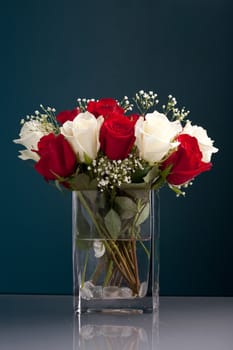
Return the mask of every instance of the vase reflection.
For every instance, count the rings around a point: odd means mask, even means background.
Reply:
[[[74,329],[73,350],[91,350],[95,349],[108,350],[159,350],[159,314],[157,312],[150,314],[121,315],[113,314],[115,315],[105,314],[85,314],[78,317],[74,318]]]

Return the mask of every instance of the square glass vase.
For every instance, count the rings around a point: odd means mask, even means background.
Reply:
[[[87,313],[150,313],[159,308],[159,195],[157,191],[137,188],[127,188],[125,189],[118,189],[114,192],[93,190],[77,191],[72,191],[72,222],[73,276],[73,300],[74,312],[78,314]]]

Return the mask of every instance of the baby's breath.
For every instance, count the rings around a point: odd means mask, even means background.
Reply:
[[[176,98],[171,95],[168,95],[168,100],[167,105],[163,105],[162,108],[165,115],[168,116],[170,113],[171,115],[171,119],[179,120],[181,121],[185,118],[187,117],[190,112],[191,111],[187,111],[185,107],[183,107],[180,109],[174,106],[178,105],[177,104],[177,102]]]
[[[31,115],[27,115],[25,121],[25,118],[22,118],[20,123],[23,125],[25,123],[30,121],[30,125],[31,131],[40,130],[40,131],[46,133],[44,134],[51,133],[59,134],[60,130],[56,119],[55,112],[56,112],[55,108],[47,107],[46,108],[41,104],[40,106],[43,112],[41,112],[37,110]]]
[[[175,192],[176,193],[176,197],[185,196],[186,192],[181,190],[183,189],[187,189],[188,187],[193,185],[193,181],[195,179],[193,179],[191,180],[190,180],[183,184],[179,185],[174,185],[168,184],[169,188]]]
[[[120,103],[120,106],[126,111],[124,112],[131,111],[132,111],[132,110],[134,106],[131,102],[130,104],[130,101],[128,97],[126,96],[124,96],[124,97]]]
[[[130,184],[132,181],[132,174],[138,169],[143,170],[145,162],[136,155],[131,153],[128,157],[122,160],[111,160],[106,156],[102,155],[98,158],[92,161],[91,165],[87,169],[96,177],[98,185],[97,185],[100,191],[103,191],[107,189],[112,189],[116,187],[120,187],[123,184]]]
[[[85,112],[87,110],[87,106],[90,101],[94,102],[96,100],[92,98],[93,99],[79,98],[77,100],[79,108],[82,111],[80,112]]]
[[[159,103],[159,101],[157,98],[157,94],[152,91],[146,92],[143,90],[141,90],[137,93],[136,93],[134,98],[133,99],[138,109],[142,115],[145,115],[148,111],[148,110]]]

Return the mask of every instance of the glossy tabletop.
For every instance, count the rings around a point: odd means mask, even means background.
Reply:
[[[160,311],[153,314],[129,315],[90,314],[79,317],[73,317],[72,308],[72,297],[66,296],[2,296],[0,298],[0,350],[7,350],[100,350],[174,350],[178,349],[193,350],[207,349],[222,350],[233,350],[233,298],[183,297],[160,297]]]

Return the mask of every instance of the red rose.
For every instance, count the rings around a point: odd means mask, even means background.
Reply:
[[[167,177],[168,183],[175,185],[180,185],[192,179],[196,176],[205,171],[210,170],[212,163],[206,163],[202,161],[202,154],[199,148],[198,142],[196,138],[191,136],[187,134],[182,134],[177,138],[180,143],[177,150],[173,153],[166,159],[162,165],[162,170],[172,164],[173,165],[170,173]]]
[[[87,107],[87,111],[88,111],[97,117],[103,115],[101,116],[107,117],[110,113],[114,112],[123,114],[124,113],[124,109],[118,105],[117,101],[115,99],[109,98],[103,98],[98,101],[92,101],[88,102]]]
[[[63,124],[67,121],[70,120],[68,121],[73,121],[73,119],[82,111],[78,108],[76,108],[72,110],[66,110],[59,113],[56,117],[57,121],[61,124]]]
[[[109,159],[114,160],[118,160],[126,158],[130,152],[132,148],[135,141],[134,130],[134,126],[137,118],[132,118],[132,120],[122,114],[112,113],[108,117],[104,122],[100,130],[100,145],[101,149]]]
[[[52,132],[50,134],[43,136],[38,143],[38,151],[36,151],[40,157],[39,161],[35,165],[35,169],[47,180],[54,180],[58,177],[56,175],[63,177],[66,177],[72,174],[75,170],[77,161],[76,156],[68,142],[62,134],[55,136]]]

